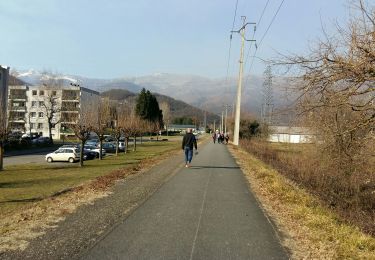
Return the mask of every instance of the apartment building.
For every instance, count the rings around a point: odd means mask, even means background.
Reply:
[[[7,119],[6,121],[7,115],[7,101],[8,85],[9,67],[4,66],[0,65],[0,132],[1,130],[2,129],[6,129],[7,123]]]
[[[48,118],[52,117],[52,123],[57,124],[51,129],[53,139],[59,139],[65,136],[74,135],[69,129],[68,125],[76,123],[81,119],[83,115],[89,108],[91,112],[99,104],[100,97],[98,92],[76,85],[59,87],[37,86],[9,86],[9,111],[8,115],[9,125],[12,131],[20,131],[24,133],[37,133],[43,136],[49,136]]]

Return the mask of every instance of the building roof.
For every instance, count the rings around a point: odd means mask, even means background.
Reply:
[[[197,126],[193,125],[183,125],[171,124],[173,125],[168,125],[168,128],[185,129],[190,128],[194,128]]]
[[[305,127],[286,126],[270,126],[269,129],[272,134],[297,134],[301,135],[302,134],[309,135],[314,134],[314,132],[311,128]]]

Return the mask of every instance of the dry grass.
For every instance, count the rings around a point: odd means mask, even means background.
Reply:
[[[363,233],[357,228],[344,223],[333,213],[321,204],[318,200],[270,167],[243,150],[234,147],[230,147],[231,152],[236,158],[249,182],[249,184],[267,213],[274,219],[276,224],[283,235],[283,243],[290,251],[293,259],[375,259],[375,239],[372,237]]]
[[[133,157],[128,154],[117,158],[117,160],[124,160],[125,166],[122,164],[118,165],[116,169],[107,169],[107,172],[103,172],[99,175],[92,175],[90,180],[85,178],[81,179],[81,184],[74,183],[70,191],[56,196],[48,197],[38,202],[30,202],[19,207],[13,208],[6,214],[2,214],[0,221],[0,253],[9,250],[25,249],[29,243],[28,241],[43,234],[47,229],[55,227],[58,222],[64,219],[66,215],[73,213],[79,206],[92,203],[97,199],[107,196],[110,192],[110,188],[116,181],[132,174],[143,172],[151,168],[165,159],[172,156],[177,149],[176,144],[170,144],[163,148],[153,149],[149,143],[144,145],[145,150],[134,153]],[[129,160],[133,160],[132,164],[126,164],[126,156],[130,157]],[[101,162],[97,161],[100,164],[113,163],[105,160]],[[138,160],[134,162],[134,156],[136,156]],[[65,171],[71,171],[68,167]],[[101,170],[105,169],[98,166]]]
[[[309,144],[274,144],[257,140],[242,140],[241,147],[266,163],[272,166],[289,179],[302,186],[317,197],[323,202],[348,222],[356,225],[369,234],[375,235],[375,176],[373,170],[375,166],[374,161],[368,161],[360,163],[356,161],[352,165],[353,170],[348,172],[347,167],[338,167],[337,162],[333,160],[319,149],[317,145]],[[368,151],[375,148],[369,148]]]

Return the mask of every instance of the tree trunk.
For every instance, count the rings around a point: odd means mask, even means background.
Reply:
[[[48,124],[49,128],[49,136],[50,140],[49,141],[51,145],[53,145],[52,130],[52,126],[49,122]]]
[[[102,160],[102,152],[103,142],[103,138],[102,137],[98,140],[100,141],[99,152],[99,160]]]
[[[124,151],[126,154],[128,150],[129,138],[129,137],[125,137],[125,146]]]
[[[0,141],[0,171],[4,170],[3,169],[3,158],[4,154],[3,143],[4,142]]]
[[[135,153],[137,144],[136,137],[137,136],[134,136],[134,143],[133,150]]]
[[[80,155],[80,167],[83,167],[84,164],[83,163],[84,150],[84,146],[85,142],[84,140],[81,140]]]
[[[118,156],[119,150],[119,139],[116,139],[116,156]]]

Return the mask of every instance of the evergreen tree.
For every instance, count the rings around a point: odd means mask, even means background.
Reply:
[[[151,94],[152,93],[144,88],[143,88],[140,93],[137,99],[136,108],[136,114],[142,118],[143,119],[154,123],[158,123],[161,128],[163,125],[163,121],[162,110],[160,110],[158,102],[155,96]]]

